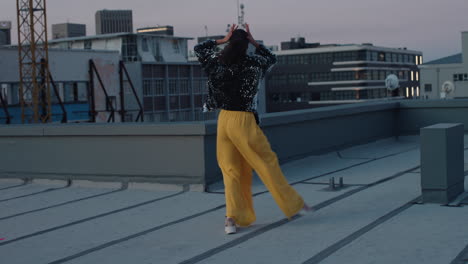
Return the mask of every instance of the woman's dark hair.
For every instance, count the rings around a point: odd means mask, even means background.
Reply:
[[[249,41],[247,38],[247,32],[241,29],[235,29],[232,34],[227,45],[221,53],[219,58],[222,63],[229,65],[238,63],[243,60],[246,55],[246,52],[248,47]]]

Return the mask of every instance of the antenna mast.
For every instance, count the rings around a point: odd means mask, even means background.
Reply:
[[[238,3],[238,24],[240,27],[244,27],[244,14],[245,16],[244,8],[245,8],[244,4],[240,4],[239,6],[239,0],[237,1]],[[240,15],[239,13],[240,11]]]
[[[46,9],[46,0],[16,0],[17,8],[18,36],[19,66],[20,81],[19,90],[19,98],[22,111],[22,123],[46,123],[51,121],[50,79],[49,78],[47,28]]]

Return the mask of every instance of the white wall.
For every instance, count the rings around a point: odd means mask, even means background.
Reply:
[[[462,63],[450,64],[439,64],[419,65],[421,77],[420,79],[421,89],[421,97],[431,99],[441,99],[441,86],[446,81],[450,81],[454,83],[455,87],[455,92],[446,96],[447,99],[451,99],[457,97],[468,97],[468,81],[454,81],[453,74],[468,74],[468,32],[462,32],[461,36],[462,44]],[[432,92],[425,92],[425,84],[432,84]]]
[[[440,99],[441,87],[445,81],[449,81],[453,82],[453,74],[457,72],[461,72],[463,68],[461,64],[438,64],[434,65],[420,66],[420,71],[421,77],[420,81],[421,87],[421,97],[429,99]],[[461,82],[454,82],[456,89],[455,93],[447,95],[447,99],[463,96],[468,96],[468,89],[462,86]],[[425,84],[432,84],[432,92],[425,92]]]

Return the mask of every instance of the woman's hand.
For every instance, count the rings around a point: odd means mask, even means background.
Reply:
[[[245,26],[247,34],[247,38],[251,44],[253,44],[257,49],[259,46],[259,45],[255,40],[252,35],[250,31],[249,25],[246,22]]]
[[[216,40],[216,43],[219,44],[223,44],[228,42],[232,35],[233,31],[237,29],[239,27],[235,24],[233,24],[230,29],[230,30],[226,36],[222,39],[220,39]]]

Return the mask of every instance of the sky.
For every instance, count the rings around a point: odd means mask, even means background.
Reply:
[[[253,36],[268,45],[280,45],[280,42],[299,36],[305,37],[307,42],[347,44],[352,43],[358,44],[370,42],[377,46],[392,47],[406,47],[412,50],[422,51],[425,62],[461,52],[461,31],[468,31],[468,0],[298,0],[240,0],[245,6],[245,21],[250,24]],[[141,27],[159,25],[174,25],[175,35],[194,38],[205,35],[205,24],[210,35],[224,35],[228,24],[237,23],[237,0],[73,0],[47,0],[47,12],[50,38],[52,24],[68,22],[87,24],[87,35],[94,35],[95,31],[94,15],[97,10],[106,9],[133,9],[134,30]],[[16,0],[0,0],[0,20],[11,20],[14,26],[12,37],[16,44]],[[194,40],[189,42],[189,48],[196,44]]]

